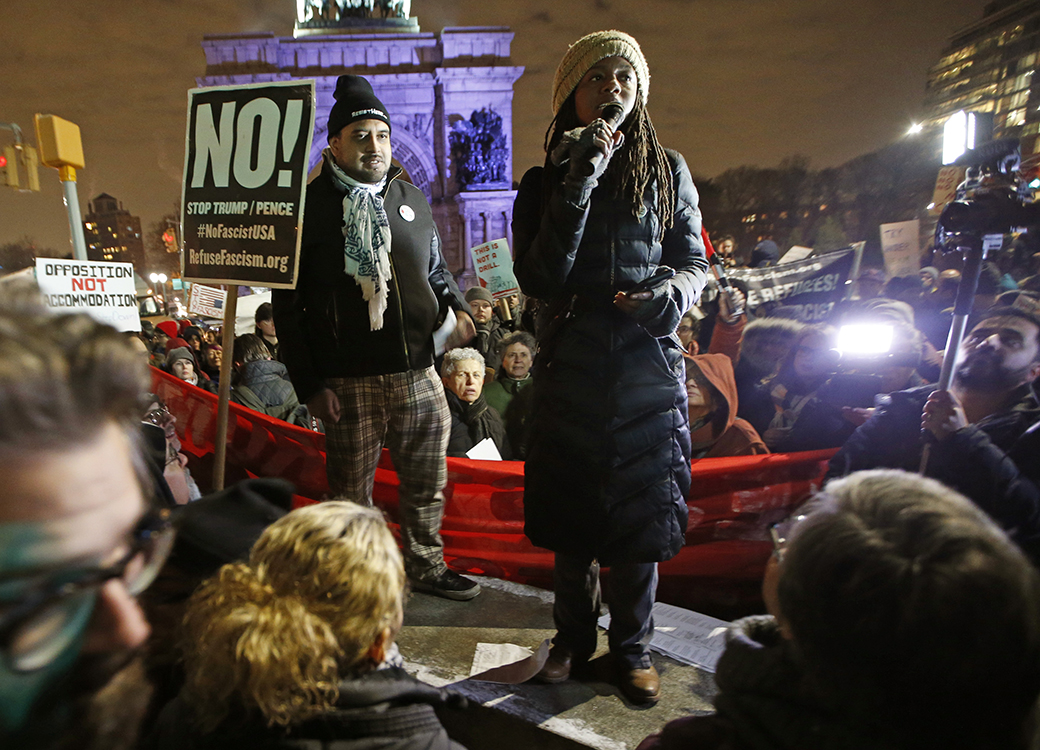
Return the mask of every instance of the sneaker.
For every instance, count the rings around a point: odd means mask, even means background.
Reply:
[[[464,601],[472,599],[480,593],[480,586],[475,582],[449,569],[445,569],[441,574],[431,579],[421,580],[413,580],[410,585],[413,591],[427,593],[453,600]]]

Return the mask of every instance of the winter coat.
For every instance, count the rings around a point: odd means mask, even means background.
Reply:
[[[656,185],[647,190],[641,218],[633,217],[630,207],[611,197],[611,186],[605,182],[594,190],[586,208],[569,203],[556,187],[542,209],[542,168],[534,168],[523,177],[514,207],[515,272],[524,294],[547,302],[548,321],[539,331],[540,348],[534,376],[531,436],[525,470],[525,532],[536,546],[598,558],[604,564],[664,561],[675,555],[683,544],[688,514],[685,498],[690,484],[690,449],[681,346],[674,333],[683,312],[694,303],[705,283],[706,266],[697,193],[682,156],[668,151],[676,192],[676,204],[664,208],[673,215],[673,226],[660,237]],[[636,315],[626,314],[613,304],[614,296],[653,274],[661,265],[675,269],[675,278],[656,287]]]
[[[511,401],[523,390],[527,389],[533,382],[533,378],[530,373],[522,379],[518,380],[509,377],[500,370],[497,378],[483,388],[483,395],[490,406],[504,416]]]
[[[483,393],[472,403],[462,401],[452,392],[446,389],[445,393],[451,415],[451,430],[447,452],[447,456],[465,457],[467,452],[483,440],[490,437],[495,444],[503,460],[510,460],[512,456],[511,447],[507,437],[505,427],[498,412],[489,406]]]
[[[204,735],[195,729],[188,705],[179,697],[165,707],[146,747],[155,750],[329,750],[466,750],[463,746],[451,740],[434,712],[437,704],[465,705],[461,696],[426,685],[407,674],[403,669],[394,667],[371,672],[357,679],[340,683],[338,704],[333,711],[301,724],[286,728],[268,727],[263,717],[255,714],[227,719],[213,731]]]
[[[279,345],[279,358],[285,363],[300,401],[304,404],[323,387],[323,379],[388,374],[429,368],[435,359],[432,334],[449,310],[470,311],[441,255],[440,241],[427,200],[420,190],[398,178],[402,170],[392,167],[382,196],[391,231],[391,282],[381,330],[370,330],[368,305],[356,280],[344,272],[343,194],[333,182],[328,164],[307,188],[299,269],[296,290],[276,290],[271,294]]]
[[[691,425],[693,456],[697,458],[754,455],[769,453],[768,449],[755,429],[746,421],[737,417],[737,392],[732,363],[728,356],[721,354],[705,354],[687,358],[687,366],[697,367],[710,388],[715,408],[708,423],[696,430]]]
[[[773,618],[758,616],[737,621],[727,634],[727,646],[718,662],[715,679],[720,692],[715,699],[717,714],[684,717],[667,723],[660,732],[643,740],[636,750],[884,750],[887,746],[861,734],[842,720],[811,688],[790,642],[783,639]]]
[[[1012,393],[1008,407],[953,433],[943,440],[932,444],[926,474],[965,495],[996,521],[1036,564],[1040,564],[1040,401],[1027,384]],[[928,385],[879,397],[874,415],[856,430],[830,462],[827,478],[844,476],[854,471],[877,468],[894,468],[918,472],[923,446],[920,423],[923,406],[936,386]]]
[[[300,404],[284,364],[273,360],[257,360],[245,364],[239,374],[239,381],[232,389],[231,398],[234,402],[281,420],[309,428],[309,416],[305,407]]]
[[[469,345],[480,353],[485,360],[486,366],[494,368],[499,364],[498,349],[503,338],[511,332],[494,314],[487,325],[476,324],[476,336]]]
[[[521,460],[526,457],[527,445],[530,432],[529,423],[531,412],[533,391],[530,387],[534,378],[529,374],[521,380],[510,378],[500,371],[499,378],[485,386],[483,394],[490,406],[502,416],[514,459]]]

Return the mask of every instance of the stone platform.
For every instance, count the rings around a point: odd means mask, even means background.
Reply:
[[[454,602],[415,592],[407,601],[403,628],[397,640],[409,671],[425,682],[439,687],[448,686],[468,697],[473,705],[466,711],[445,710],[439,713],[450,735],[471,749],[511,750],[515,748],[629,750],[673,718],[712,711],[711,701],[716,691],[712,675],[655,653],[654,660],[662,681],[662,699],[652,707],[636,707],[625,700],[614,686],[605,680],[569,681],[559,685],[526,684],[510,685],[470,680],[469,676],[477,643],[511,643],[535,650],[543,640],[553,635],[551,592],[494,579],[478,578],[483,590],[472,602]],[[609,664],[605,631],[600,631],[600,646],[593,664],[593,674],[606,674]]]

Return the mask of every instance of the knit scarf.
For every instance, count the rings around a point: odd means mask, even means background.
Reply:
[[[381,194],[387,178],[376,184],[359,182],[346,174],[335,162],[330,150],[326,148],[323,153],[334,183],[343,191],[345,272],[361,287],[363,295],[369,306],[370,330],[380,330],[383,326],[383,315],[387,307],[391,265],[389,256],[391,233]]]

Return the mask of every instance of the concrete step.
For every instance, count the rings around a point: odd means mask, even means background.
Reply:
[[[605,631],[600,631],[599,645],[591,670],[594,676],[582,682],[572,680],[555,686],[531,683],[504,685],[468,679],[477,643],[512,643],[535,650],[542,641],[554,635],[551,592],[495,579],[474,577],[483,586],[480,595],[468,602],[456,602],[414,592],[407,602],[403,628],[397,640],[408,670],[424,682],[440,687],[448,686],[468,697],[474,707],[464,712],[448,710],[440,712],[449,734],[472,750],[536,748],[540,750],[572,750],[589,747],[604,750],[629,750],[673,718],[711,712],[716,688],[712,675],[655,653],[654,658],[662,683],[661,701],[650,707],[633,706],[604,678],[610,667]]]

